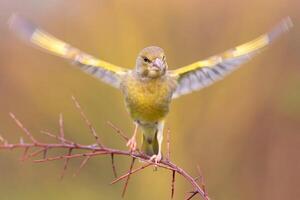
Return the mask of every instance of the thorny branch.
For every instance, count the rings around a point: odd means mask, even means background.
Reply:
[[[190,175],[180,167],[170,161],[170,131],[167,129],[167,156],[158,163],[155,163],[149,160],[150,157],[139,151],[133,152],[110,148],[104,145],[101,141],[95,129],[86,116],[77,100],[72,95],[72,99],[82,118],[86,124],[95,140],[97,144],[87,145],[80,144],[65,138],[64,123],[62,114],[59,115],[59,133],[58,135],[45,131],[40,131],[44,134],[49,137],[53,138],[58,142],[54,143],[44,143],[37,140],[35,138],[28,129],[26,129],[19,119],[12,113],[9,114],[19,128],[23,131],[25,135],[31,142],[25,142],[21,136],[19,143],[9,143],[4,137],[0,135],[0,150],[5,150],[22,149],[23,151],[20,161],[31,159],[36,163],[42,163],[57,160],[64,160],[63,168],[60,177],[62,179],[68,167],[70,159],[79,158],[84,158],[78,169],[74,175],[78,174],[81,169],[86,165],[89,159],[93,157],[106,155],[111,156],[111,162],[113,173],[116,179],[111,182],[112,185],[122,180],[125,180],[122,196],[124,196],[130,179],[130,176],[139,172],[151,166],[168,170],[172,173],[171,186],[171,199],[173,199],[175,188],[175,175],[178,174],[182,176],[188,182],[192,185],[192,191],[188,193],[190,195],[185,199],[191,199],[198,194],[205,200],[209,200],[209,198],[205,186],[202,174],[200,174],[195,178]],[[116,156],[127,156],[132,158],[129,170],[126,174],[122,175],[117,178],[117,173],[115,163],[114,161]],[[47,153],[52,149],[66,149],[68,153],[55,156],[48,156]],[[108,123],[115,131],[120,136],[127,142],[128,138],[123,131],[110,122]],[[143,160],[144,164],[134,170],[135,159]],[[84,150],[84,153],[73,153],[73,150]],[[35,158],[42,153],[42,158]],[[199,173],[201,173],[199,167],[197,167]]]

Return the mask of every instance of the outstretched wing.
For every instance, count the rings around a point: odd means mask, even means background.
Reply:
[[[93,76],[114,87],[119,88],[122,76],[128,72],[128,70],[124,68],[119,67],[109,63],[102,60],[97,59],[92,56],[85,53],[58,39],[44,31],[39,28],[29,21],[17,15],[13,15],[10,19],[9,24],[11,29],[16,33],[23,39],[29,42],[42,49],[46,50],[51,53],[58,56],[68,59],[78,66],[85,72]]]
[[[179,97],[179,96],[190,93],[193,91],[199,90],[210,85],[216,81],[222,79],[225,75],[229,74],[236,69],[241,65],[249,60],[258,53],[265,47],[277,38],[283,33],[287,31],[292,27],[292,20],[288,17],[283,20],[269,32],[249,42],[226,51],[223,53],[209,58],[205,60],[196,62],[190,65],[174,70],[170,71],[171,76],[175,77],[178,83],[178,85],[173,95],[173,98]]]

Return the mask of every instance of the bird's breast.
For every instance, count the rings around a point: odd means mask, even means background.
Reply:
[[[165,117],[169,110],[169,106],[174,89],[171,84],[169,80],[165,79],[157,79],[144,81],[133,77],[128,77],[123,83],[122,90],[124,94],[126,106],[131,116],[134,120],[138,120],[146,122],[157,122]]]

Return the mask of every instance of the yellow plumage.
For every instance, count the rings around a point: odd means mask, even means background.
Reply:
[[[136,76],[128,76],[124,78],[122,85],[122,90],[124,94],[125,98],[126,106],[131,116],[134,120],[138,120],[144,122],[152,123],[157,122],[163,119],[167,114],[169,110],[169,106],[172,97],[172,93],[175,88],[175,83],[166,78],[164,79],[151,79],[146,81],[141,79]]]

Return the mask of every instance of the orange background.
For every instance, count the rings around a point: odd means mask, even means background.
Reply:
[[[40,130],[58,131],[58,116],[61,111],[65,118],[67,137],[83,143],[90,143],[94,142],[71,101],[71,95],[75,95],[80,102],[105,143],[113,147],[126,149],[124,142],[105,124],[108,119],[130,134],[133,130],[133,124],[126,112],[120,92],[80,72],[63,60],[36,50],[23,43],[8,30],[7,21],[12,13],[17,12],[30,19],[52,34],[95,56],[115,64],[130,68],[134,66],[136,56],[141,49],[150,45],[156,45],[165,49],[169,66],[173,69],[207,57],[248,41],[265,32],[283,17],[290,15],[294,22],[294,28],[265,51],[232,75],[210,87],[174,101],[166,124],[171,130],[171,156],[174,161],[196,176],[196,165],[199,164],[205,177],[208,191],[212,199],[233,200],[237,199],[298,200],[300,195],[299,185],[300,181],[300,53],[300,0],[255,0],[251,1],[223,0],[95,0],[86,1],[80,0],[67,1],[49,0],[0,0],[0,134],[6,137],[10,142],[17,141],[22,134],[9,117],[7,112],[13,112],[38,139],[50,141],[40,134]],[[30,162],[20,163],[18,160],[20,151],[0,151],[0,200],[71,199],[120,199],[123,184],[111,186],[107,184],[113,179],[109,158],[93,158],[76,178],[72,177],[81,160],[72,161],[66,176],[62,182],[58,181],[63,161],[40,164]],[[163,170],[155,172],[150,168],[132,177],[125,199],[169,199],[171,174]],[[175,199],[183,199],[190,186],[181,177],[176,180]],[[125,158],[117,158],[117,166],[120,175],[128,169],[130,162]]]

